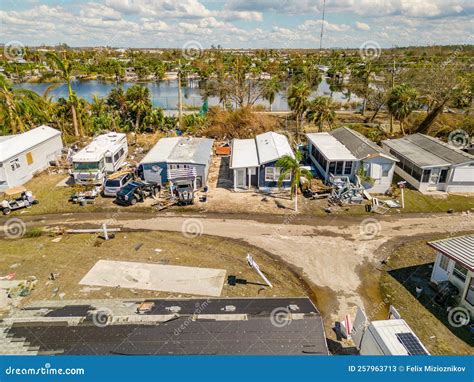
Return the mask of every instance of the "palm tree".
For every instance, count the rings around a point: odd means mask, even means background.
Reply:
[[[277,77],[272,77],[270,80],[265,83],[263,91],[263,98],[269,102],[270,106],[270,111],[272,111],[272,106],[275,100],[275,97],[277,93],[281,91],[282,87],[281,80]]]
[[[311,93],[311,89],[309,85],[305,82],[297,82],[299,83],[292,84],[288,90],[288,105],[295,114],[296,118],[296,139],[298,140],[299,137],[300,125],[303,120],[304,115],[307,109],[308,103],[308,99]]]
[[[25,131],[27,127],[31,127],[40,121],[47,121],[46,105],[46,101],[41,98],[37,93],[31,90],[16,88],[12,88],[10,84],[3,75],[0,75],[0,123],[5,133],[16,133]]]
[[[75,136],[83,136],[83,132],[79,128],[77,113],[77,98],[76,94],[72,88],[73,70],[73,66],[71,62],[65,59],[61,59],[56,53],[52,52],[47,52],[46,55],[47,57],[56,68],[59,69],[59,75],[62,80],[66,82],[68,89],[68,100],[70,105],[73,125],[74,133]]]
[[[319,96],[321,97],[317,97],[308,104],[308,110],[306,114],[306,118],[311,124],[311,122],[318,126],[320,133],[323,129],[324,123],[326,123],[331,127],[336,119],[336,110],[337,106],[330,97]]]
[[[405,121],[411,113],[413,111],[417,108],[418,105],[417,100],[418,94],[415,88],[407,84],[402,84],[393,88],[389,95],[387,102],[387,106],[389,111],[393,117],[399,121],[403,136],[405,135],[404,124]]]
[[[140,118],[146,113],[151,110],[152,104],[150,98],[150,93],[148,88],[138,85],[134,85],[128,89],[126,93],[127,104],[128,108],[132,115],[131,116],[134,120],[134,128],[137,133],[140,127]]]
[[[281,169],[280,176],[278,180],[278,186],[281,187],[285,179],[290,173],[291,177],[291,191],[290,195],[292,201],[295,196],[295,212],[298,212],[298,188],[300,187],[301,179],[304,178],[309,181],[313,178],[311,172],[301,167],[300,163],[302,159],[302,154],[300,151],[296,151],[295,157],[288,155],[282,156],[276,163],[276,167],[279,167]]]

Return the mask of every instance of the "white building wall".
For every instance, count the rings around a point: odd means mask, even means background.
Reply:
[[[33,175],[42,171],[49,167],[49,162],[56,159],[61,153],[63,146],[62,140],[60,135],[57,136],[50,139],[5,161],[2,166],[6,176],[7,183],[3,185],[0,185],[0,191],[17,186],[22,185],[32,179]],[[28,164],[27,157],[30,152],[33,160],[32,164]]]
[[[364,186],[369,192],[374,193],[378,193],[382,194],[390,190],[395,169],[395,162],[389,159],[382,157],[376,157],[368,159],[359,162],[359,167],[362,163],[370,165],[369,171],[368,175],[372,177],[375,181],[373,185],[368,184],[364,184]],[[383,170],[382,166],[390,166],[387,176],[382,176]]]

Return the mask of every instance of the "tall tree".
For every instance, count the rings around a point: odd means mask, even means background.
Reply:
[[[400,122],[400,126],[403,134],[405,136],[404,123],[407,117],[416,109],[418,105],[417,98],[418,94],[415,88],[407,84],[402,84],[393,88],[390,93],[387,102],[387,106],[389,111],[393,116],[396,119]]]
[[[312,179],[312,175],[310,171],[301,167],[302,153],[296,150],[295,157],[287,155],[280,158],[276,163],[276,167],[278,167],[281,169],[280,174],[278,181],[278,186],[281,188],[285,179],[290,173],[291,177],[291,190],[290,195],[291,199],[295,198],[295,212],[298,212],[298,190],[300,186],[301,179],[305,179],[309,181]]]
[[[264,85],[264,89],[263,94],[264,99],[268,101],[270,105],[270,111],[272,111],[272,106],[275,100],[276,95],[282,90],[282,85],[280,79],[277,77],[272,77],[271,79],[267,81]]]
[[[126,102],[134,124],[134,129],[136,132],[140,131],[140,127],[141,117],[152,109],[152,103],[150,97],[150,93],[148,88],[143,86],[138,85],[134,85],[127,89],[126,96]]]
[[[288,100],[288,105],[295,115],[296,119],[296,139],[299,139],[300,128],[303,121],[304,115],[307,109],[308,105],[308,100],[311,93],[311,89],[309,85],[305,82],[299,82],[293,84],[289,87],[287,96]]]
[[[320,132],[322,131],[325,123],[331,127],[336,119],[336,112],[337,106],[331,98],[322,96],[321,97],[317,97],[308,104],[308,109],[306,114],[306,118],[309,122],[313,123],[318,127]]]
[[[22,132],[29,128],[34,127],[37,123],[46,121],[47,115],[46,101],[39,96],[36,92],[27,89],[13,88],[3,75],[0,75],[0,124],[6,134]]]
[[[68,100],[71,110],[72,120],[74,132],[74,136],[83,136],[82,129],[79,128],[77,112],[77,96],[72,87],[72,79],[74,78],[73,71],[73,64],[69,60],[65,59],[61,59],[56,53],[52,52],[47,52],[46,55],[54,68],[58,69],[59,73],[57,73],[62,80],[66,82],[68,90]]]

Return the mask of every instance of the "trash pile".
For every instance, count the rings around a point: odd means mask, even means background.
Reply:
[[[363,193],[365,189],[361,186],[356,185],[350,182],[349,177],[345,176],[332,179],[331,183],[333,187],[333,190],[328,200],[330,204],[343,206],[341,205],[346,204],[362,204],[364,197]]]

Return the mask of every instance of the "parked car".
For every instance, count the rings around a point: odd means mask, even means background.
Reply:
[[[31,191],[27,191],[24,187],[20,186],[5,191],[5,198],[0,204],[0,210],[4,215],[8,215],[12,211],[25,208],[29,208],[33,205],[39,203],[33,195]]]
[[[130,171],[126,173],[121,173],[110,177],[105,181],[102,193],[104,196],[115,197],[118,191],[133,180],[133,175]]]
[[[153,197],[157,194],[159,186],[142,182],[136,181],[132,181],[119,190],[116,195],[116,202],[121,205],[134,205],[138,202],[142,202],[148,197]]]

